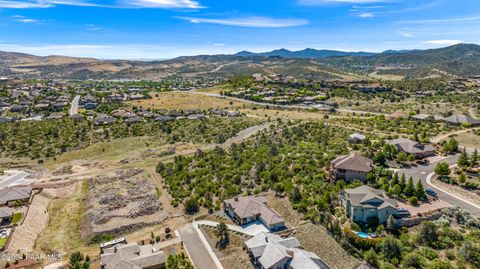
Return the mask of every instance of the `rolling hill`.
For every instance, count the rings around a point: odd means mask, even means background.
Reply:
[[[250,75],[254,73],[263,73],[268,74],[279,73],[285,75],[318,79],[359,79],[367,77],[371,74],[380,75],[392,75],[410,78],[470,76],[480,76],[480,46],[472,44],[460,44],[438,49],[403,51],[388,51],[381,53],[355,52],[351,53],[335,51],[307,49],[294,52],[283,49],[261,54],[246,52],[241,52],[234,55],[205,55],[182,57],[160,61],[107,60],[61,56],[49,56],[43,57],[20,53],[10,52],[0,52],[0,76],[10,76],[28,78],[43,78],[52,79],[56,78],[75,79],[156,79],[178,76],[191,77],[195,76],[212,75],[226,78],[241,75]]]

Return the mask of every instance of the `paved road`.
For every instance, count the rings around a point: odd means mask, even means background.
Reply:
[[[78,96],[75,96],[71,103],[71,107],[69,112],[70,116],[73,115],[79,114],[78,113],[78,109],[80,97],[80,95],[76,95]]]
[[[223,269],[220,263],[211,249],[208,243],[203,236],[203,234],[191,224],[187,224],[187,225],[180,229],[179,230],[180,236],[183,242],[188,255],[192,261],[195,268],[198,269]]]
[[[171,91],[174,92],[185,93],[205,95],[207,96],[221,98],[229,100],[247,103],[256,105],[261,106],[267,106],[277,108],[295,109],[310,110],[315,108],[311,106],[295,105],[283,105],[258,102],[250,100],[234,97],[221,95],[221,94],[205,92],[193,91]],[[387,115],[389,114],[372,112],[358,110],[354,110],[338,108],[336,110],[337,112],[352,113],[360,114],[381,115]],[[322,110],[328,110],[327,108]],[[164,92],[167,93],[172,93],[170,92]]]
[[[459,156],[459,154],[455,155],[446,157],[447,158],[433,162],[428,165],[421,165],[414,167],[406,169],[399,170],[398,173],[399,175],[404,174],[408,180],[411,175],[416,183],[420,179],[424,185],[429,188],[433,189],[437,192],[440,199],[449,203],[454,206],[459,206],[463,208],[469,212],[475,215],[480,217],[480,209],[471,205],[471,204],[465,202],[450,194],[443,192],[436,187],[428,183],[426,179],[428,175],[434,172],[435,165],[440,162],[445,162],[451,165],[456,164]]]
[[[23,180],[24,180],[25,177],[29,175],[29,174],[23,171],[15,171],[13,174],[13,175],[6,177],[4,180],[0,181],[0,189],[2,189],[9,186],[13,184],[15,184]]]

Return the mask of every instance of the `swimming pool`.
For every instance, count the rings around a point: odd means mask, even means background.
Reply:
[[[367,233],[361,232],[358,232],[356,233],[357,235],[358,236],[362,238],[366,238],[365,239],[369,237]]]

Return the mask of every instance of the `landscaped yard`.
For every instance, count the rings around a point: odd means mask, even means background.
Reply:
[[[13,216],[10,224],[12,224],[12,225],[17,223],[22,219],[23,215],[22,213],[18,212],[16,214],[15,212]]]

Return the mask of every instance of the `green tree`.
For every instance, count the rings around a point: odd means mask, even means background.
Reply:
[[[365,252],[364,256],[364,260],[369,264],[374,267],[379,268],[379,261],[377,255],[377,254],[373,248],[370,248],[370,250],[366,252]]]
[[[414,268],[419,269],[424,268],[425,260],[422,256],[417,253],[413,252],[406,255],[403,260],[402,264],[404,268]]]
[[[454,269],[454,268],[451,263],[447,260],[442,260],[438,258],[436,258],[426,267],[429,269]]]
[[[438,233],[436,224],[430,221],[424,221],[426,222],[422,222],[419,228],[417,236],[417,241],[423,245],[434,246],[435,244],[438,240],[439,235]]]
[[[197,200],[193,198],[189,198],[185,203],[185,210],[187,214],[194,214],[198,212],[199,208]]]
[[[480,268],[480,245],[479,245],[468,241],[463,243],[461,248],[460,249],[459,253],[461,257],[462,257],[468,262],[475,266],[474,268]]]
[[[393,194],[397,196],[400,196],[402,192],[402,189],[400,185],[399,184],[395,184],[397,185],[394,185],[393,190]]]
[[[413,177],[409,177],[407,184],[403,192],[406,195],[404,196],[410,197],[414,195],[415,191],[415,187],[413,181]]]
[[[448,164],[444,162],[439,162],[435,167],[435,173],[438,175],[442,176],[446,176],[450,175],[451,171]]]
[[[401,244],[398,240],[391,236],[387,236],[382,242],[381,249],[384,255],[384,257],[391,261],[392,259],[396,258],[398,259],[401,255],[401,248],[402,248]]]
[[[475,149],[471,157],[471,163],[472,165],[476,165],[477,164],[479,160],[479,156],[478,151],[479,150]]]
[[[418,181],[415,188],[415,196],[419,199],[421,200],[422,199],[426,197],[425,190],[423,185],[421,181],[422,180],[418,180]]]
[[[229,236],[228,227],[225,222],[221,221],[217,226],[216,235],[219,240],[218,239],[217,246],[221,249],[223,249],[228,245],[229,241]]]
[[[396,160],[401,163],[406,162],[408,160],[408,156],[407,153],[403,152],[405,151],[400,151],[397,155]]]
[[[446,153],[452,153],[458,151],[458,141],[454,138],[452,138],[447,141],[444,142],[442,146],[442,150]]]
[[[387,220],[386,227],[386,228],[389,232],[393,232],[395,231],[397,227],[396,226],[396,222],[394,217],[392,216],[394,215],[390,215]]]
[[[464,148],[461,153],[457,162],[457,164],[461,167],[465,167],[469,165],[469,160],[468,155],[465,148]]]
[[[462,172],[458,177],[458,183],[463,184],[466,182],[466,175]]]

